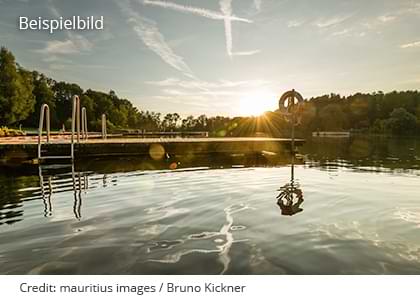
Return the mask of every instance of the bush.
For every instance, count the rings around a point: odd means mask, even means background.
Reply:
[[[416,116],[408,112],[403,108],[399,108],[393,110],[389,119],[387,119],[385,124],[387,129],[394,134],[405,135],[411,134],[415,133],[417,126],[417,121]]]
[[[7,137],[24,136],[25,134],[26,133],[21,130],[14,129],[10,129],[6,127],[1,127],[0,130],[0,137]]]

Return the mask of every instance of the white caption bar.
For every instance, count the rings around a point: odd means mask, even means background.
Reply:
[[[339,300],[348,299],[411,299],[420,293],[420,276],[0,276],[0,293],[3,299],[40,299],[44,300],[51,299],[110,299],[195,299],[241,299],[277,299],[306,299]]]

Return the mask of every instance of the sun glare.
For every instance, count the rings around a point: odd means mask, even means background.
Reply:
[[[248,94],[244,94],[240,100],[239,107],[239,114],[242,116],[258,116],[262,115],[265,111],[273,111],[277,109],[278,103],[278,96],[273,92],[269,90],[258,90],[252,92]]]

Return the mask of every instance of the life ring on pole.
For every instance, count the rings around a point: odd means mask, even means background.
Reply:
[[[280,97],[279,102],[279,110],[281,111],[285,109],[289,113],[290,113],[292,108],[296,105],[304,102],[302,95],[298,92],[294,90],[293,90],[286,92]]]

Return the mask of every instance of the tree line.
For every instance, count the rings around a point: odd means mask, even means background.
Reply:
[[[208,117],[204,115],[182,118],[178,113],[162,114],[138,109],[127,99],[119,98],[113,90],[107,93],[90,89],[84,90],[77,84],[54,80],[36,71],[29,71],[18,64],[10,51],[3,47],[0,51],[0,126],[16,126],[21,125],[31,128],[37,128],[41,104],[46,103],[50,106],[52,128],[70,127],[72,108],[72,95],[80,95],[81,105],[86,108],[89,124],[89,130],[101,130],[101,115],[106,113],[109,130],[134,129],[150,131],[207,131],[213,136],[289,136],[291,127],[290,119],[280,110],[266,113],[257,117]],[[305,135],[314,131],[337,131],[346,130],[403,135],[420,135],[420,93],[416,91],[395,92],[388,93],[379,92],[371,93],[359,93],[346,97],[333,94],[307,99],[296,111],[297,118],[296,129],[298,134]]]

